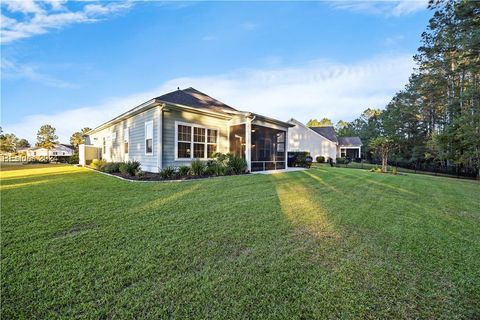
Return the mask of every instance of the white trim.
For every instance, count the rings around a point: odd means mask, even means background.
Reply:
[[[175,121],[175,126],[174,130],[175,136],[174,157],[174,161],[190,161],[194,159],[206,160],[213,159],[208,157],[200,158],[194,158],[194,127],[201,128],[205,129],[205,143],[204,141],[205,147],[204,154],[207,154],[208,144],[213,144],[208,142],[208,129],[217,131],[217,136],[216,151],[217,153],[219,149],[220,137],[220,127],[200,125],[195,123],[191,123],[180,121]],[[178,158],[178,127],[179,125],[191,127],[190,146],[191,151],[190,154],[190,158]]]
[[[251,127],[252,119],[248,119],[247,123],[245,125],[245,138],[246,142],[245,149],[245,157],[247,164],[247,168],[250,173],[251,171]]]
[[[152,156],[153,154],[153,120],[148,120],[150,121],[145,121],[144,130],[144,154],[148,156]],[[151,124],[152,136],[151,134],[152,146],[152,152],[147,152],[147,126],[150,126]]]
[[[265,127],[273,129],[287,132],[288,130],[288,128],[283,128],[279,125],[271,124],[270,123],[260,124],[256,122],[253,122],[256,120],[251,120],[251,124]],[[260,119],[259,121],[261,121]]]
[[[159,107],[158,110],[158,114],[159,112],[158,118],[157,147],[158,152],[157,159],[157,164],[159,171],[162,169],[163,147],[162,139],[163,135],[163,131],[162,133],[163,127],[163,107]]]
[[[125,122],[123,129],[123,140],[120,147],[123,151],[124,159],[124,161],[129,161],[130,149],[130,136],[129,127]],[[125,152],[125,143],[127,143],[128,147],[127,152]]]

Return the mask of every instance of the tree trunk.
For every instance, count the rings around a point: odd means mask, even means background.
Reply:
[[[383,156],[382,157],[382,172],[385,173],[387,172],[387,156],[385,155]]]

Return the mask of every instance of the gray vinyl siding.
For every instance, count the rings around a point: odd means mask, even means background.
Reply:
[[[159,116],[158,108],[153,108],[126,120],[126,122],[130,129],[129,134],[129,156],[130,160],[135,160],[141,162],[142,170],[150,172],[158,172],[158,165],[159,167],[158,156],[159,152],[158,145],[158,129],[159,121],[158,114]],[[145,123],[153,119],[153,152],[150,154],[145,154],[146,147],[145,144]]]
[[[150,172],[158,172],[158,127],[159,123],[158,114],[158,108],[152,108],[142,113],[136,115],[93,134],[89,138],[90,143],[102,150],[103,144],[103,137],[107,138],[107,152],[102,154],[102,158],[110,162],[121,162],[129,160],[135,160],[140,162],[142,170]],[[153,119],[153,152],[150,154],[145,154],[145,123]],[[125,131],[129,129],[129,152],[125,155],[123,143],[124,145]],[[113,132],[116,132],[116,138],[113,140],[109,138]]]
[[[199,125],[219,130],[218,145],[218,151],[226,154],[229,150],[228,133],[228,120],[220,119],[215,117],[182,111],[172,110],[164,113],[163,118],[163,150],[162,167],[171,166],[177,167],[181,165],[189,165],[192,160],[175,160],[175,123],[176,121]]]

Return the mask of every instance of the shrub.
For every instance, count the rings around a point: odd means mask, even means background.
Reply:
[[[108,162],[103,166],[101,170],[104,172],[109,173],[116,173],[120,171],[119,168],[121,163],[115,162]]]
[[[392,174],[397,175],[398,174],[397,167],[393,167],[392,170]]]
[[[138,170],[135,175],[135,176],[139,178],[139,180],[144,180],[146,177],[146,175],[144,171],[140,170]]]
[[[129,161],[127,162],[121,163],[119,166],[119,171],[123,174],[127,174],[131,176],[134,176],[140,169],[140,163],[137,161]]]
[[[78,164],[79,162],[79,157],[78,153],[76,153],[74,154],[68,158],[67,162],[70,164]]]
[[[226,172],[233,174],[240,174],[244,173],[247,169],[247,164],[246,160],[242,157],[234,155],[228,155],[228,160],[227,165]]]
[[[94,169],[99,170],[101,171],[103,167],[106,163],[106,161],[101,159],[93,159],[90,166]]]
[[[350,161],[346,158],[342,157],[338,158],[336,158],[336,163],[339,164],[348,164],[349,162]]]
[[[187,176],[190,172],[190,167],[188,166],[183,165],[178,168],[178,175],[181,176]]]
[[[319,163],[324,163],[325,161],[325,157],[323,156],[317,156],[316,158],[316,162]]]
[[[205,165],[202,161],[198,159],[194,159],[191,163],[191,173],[194,175],[199,176],[203,174],[205,169]]]
[[[227,165],[223,162],[217,159],[213,159],[215,160],[209,160],[206,165],[205,172],[208,175],[217,176],[221,176],[226,174],[227,169]]]
[[[176,175],[176,171],[174,167],[168,166],[164,168],[159,172],[160,177],[163,179],[171,179]]]

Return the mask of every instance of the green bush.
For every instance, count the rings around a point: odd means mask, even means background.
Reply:
[[[392,170],[392,174],[397,175],[398,174],[397,167],[393,167]]]
[[[184,176],[188,176],[190,172],[190,167],[185,165],[183,165],[178,168],[178,175],[182,177]]]
[[[68,158],[67,162],[70,164],[78,164],[79,162],[79,157],[78,153],[76,153],[74,154]]]
[[[205,167],[205,163],[198,159],[194,159],[191,163],[191,171],[192,175],[200,176],[204,173]]]
[[[120,171],[120,164],[122,163],[114,162],[108,162],[102,167],[101,171],[108,173],[116,173]]]
[[[230,173],[231,174],[241,174],[246,172],[247,168],[247,164],[246,160],[242,157],[230,154],[228,157],[226,172]]]
[[[336,158],[336,163],[339,164],[348,164],[349,162],[349,160],[343,157],[339,157],[341,158]]]
[[[134,175],[140,179],[138,180],[143,180],[147,177],[146,176],[145,172],[141,170],[137,170],[136,174]]]
[[[137,161],[129,161],[127,162],[121,163],[119,166],[119,171],[123,174],[127,174],[131,176],[134,176],[140,169],[140,163]]]
[[[176,173],[176,171],[174,167],[168,166],[164,168],[159,172],[160,177],[163,179],[171,179],[175,177]]]
[[[213,159],[215,160],[209,160],[206,165],[205,172],[207,175],[214,176],[221,176],[226,174],[227,170],[227,166],[224,162],[217,159]]]
[[[93,159],[90,166],[94,169],[99,170],[101,171],[103,167],[104,167],[107,162],[105,160],[99,159]]]
[[[325,161],[325,157],[323,156],[317,156],[316,158],[316,162],[319,163],[324,163]]]

